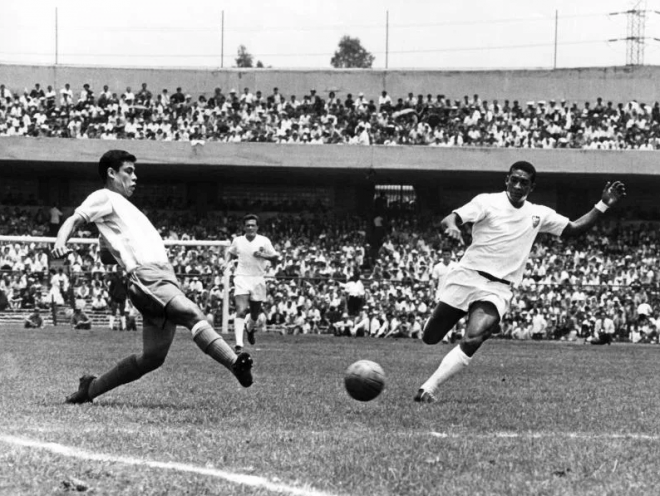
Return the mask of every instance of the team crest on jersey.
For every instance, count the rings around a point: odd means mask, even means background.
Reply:
[[[539,225],[540,221],[540,216],[532,216],[532,221],[534,229],[535,228]]]

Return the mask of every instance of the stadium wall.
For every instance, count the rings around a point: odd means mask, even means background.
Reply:
[[[73,170],[75,164],[96,164],[100,156],[111,147],[127,149],[139,157],[140,163],[158,166],[159,170],[175,173],[203,170],[210,175],[215,167],[256,167],[260,171],[300,169],[315,173],[325,169],[354,172],[380,172],[401,180],[414,172],[430,174],[443,171],[484,172],[502,172],[517,160],[527,160],[535,164],[539,171],[557,174],[617,174],[651,176],[660,176],[660,166],[657,152],[633,150],[610,151],[598,150],[456,147],[329,145],[309,145],[254,143],[225,143],[209,141],[203,144],[190,142],[164,142],[149,140],[84,140],[51,138],[0,137],[0,166],[5,169],[19,163],[24,170],[30,170],[30,163],[50,163],[43,170]]]
[[[155,95],[166,87],[171,94],[178,87],[195,97],[202,94],[209,96],[217,86],[226,93],[233,88],[240,93],[246,86],[252,91],[260,90],[268,96],[276,86],[287,97],[294,94],[300,99],[314,88],[322,97],[334,90],[340,98],[363,91],[367,98],[376,100],[382,90],[386,90],[394,97],[404,97],[410,92],[416,95],[443,94],[454,99],[477,94],[484,100],[517,100],[521,102],[555,99],[579,102],[593,101],[600,96],[606,101],[627,102],[634,99],[645,102],[660,101],[660,86],[656,83],[660,75],[660,67],[637,66],[543,70],[498,70],[476,71],[410,70],[363,70],[359,69],[327,70],[259,69],[176,69],[114,68],[50,65],[22,65],[0,64],[0,82],[15,91],[33,88],[36,82],[45,87],[50,84],[58,91],[68,82],[77,94],[86,82],[98,93],[105,84],[120,95],[128,85],[136,92],[145,81]]]
[[[207,142],[195,145],[188,142],[158,142],[146,140],[118,141],[42,138],[0,137],[0,183],[3,187],[31,193],[45,203],[59,202],[63,205],[80,200],[80,196],[99,186],[96,164],[100,156],[110,148],[124,148],[138,156],[138,176],[144,184],[158,183],[182,186],[183,196],[201,212],[207,211],[210,200],[240,190],[248,193],[256,188],[270,188],[295,197],[296,191],[323,192],[334,209],[357,212],[368,208],[375,184],[409,184],[415,186],[424,210],[445,211],[467,200],[478,192],[501,190],[505,173],[513,162],[526,159],[536,165],[540,175],[535,199],[570,215],[579,214],[597,199],[606,180],[620,179],[625,181],[636,206],[647,210],[656,208],[660,179],[657,153],[649,151],[621,151],[516,149],[504,148],[443,148],[412,146],[287,145],[281,144]]]

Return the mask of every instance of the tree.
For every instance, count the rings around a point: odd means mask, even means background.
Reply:
[[[242,68],[249,68],[253,67],[253,56],[249,53],[244,45],[240,45],[238,48],[237,58],[235,59],[237,67]]]
[[[338,47],[331,60],[331,65],[335,68],[371,68],[374,61],[375,57],[362,46],[359,38],[355,38],[345,35],[340,39]]]

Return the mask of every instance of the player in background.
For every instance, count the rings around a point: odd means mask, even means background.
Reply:
[[[60,228],[52,253],[57,258],[65,256],[68,251],[66,242],[79,226],[91,222],[95,223],[100,233],[101,260],[105,263],[116,262],[128,273],[129,298],[143,317],[143,349],[141,354],[128,356],[100,377],[85,375],[80,379],[79,390],[66,398],[66,403],[85,403],[123,384],[129,383],[158,368],[163,364],[174,338],[177,324],[190,329],[194,341],[200,349],[232,372],[244,388],[252,384],[252,359],[248,353],[237,355],[209,324],[200,308],[184,295],[173,271],[162,238],[145,215],[129,201],[136,187],[136,157],[124,150],[110,150],[100,158],[98,170],[105,187],[90,194]]]
[[[587,213],[573,222],[548,207],[527,202],[527,198],[536,185],[536,171],[533,165],[522,160],[512,165],[506,178],[504,192],[478,195],[470,202],[455,210],[442,220],[441,227],[446,235],[463,243],[462,224],[472,223],[472,242],[455,268],[447,274],[440,291],[440,299],[425,326],[422,339],[427,344],[437,344],[463,316],[467,316],[467,327],[461,342],[444,357],[438,368],[416,393],[415,401],[427,403],[435,401],[438,389],[443,383],[467,366],[478,349],[493,333],[508,309],[512,298],[512,286],[521,282],[527,260],[536,236],[540,233],[548,233],[558,236],[577,236],[588,230],[627,193],[622,182],[607,183],[597,204]]]
[[[451,258],[451,249],[445,248],[442,250],[441,259],[432,267],[431,279],[435,284],[434,301],[438,302],[440,295],[440,290],[446,276],[456,264]]]
[[[244,330],[247,335],[248,342],[252,345],[256,343],[255,336],[256,326],[261,310],[262,303],[267,297],[265,276],[270,264],[275,265],[279,260],[279,255],[268,238],[257,233],[259,219],[257,215],[249,214],[243,218],[245,234],[234,238],[226,253],[226,271],[230,268],[232,259],[238,259],[234,273],[234,295],[236,310],[236,314],[234,322],[235,338],[235,351],[240,354],[244,345]]]

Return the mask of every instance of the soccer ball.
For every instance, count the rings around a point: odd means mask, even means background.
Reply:
[[[346,371],[344,379],[345,387],[349,395],[356,400],[366,402],[374,399],[381,393],[384,387],[385,374],[381,366],[373,361],[365,360],[359,360],[349,366]]]

